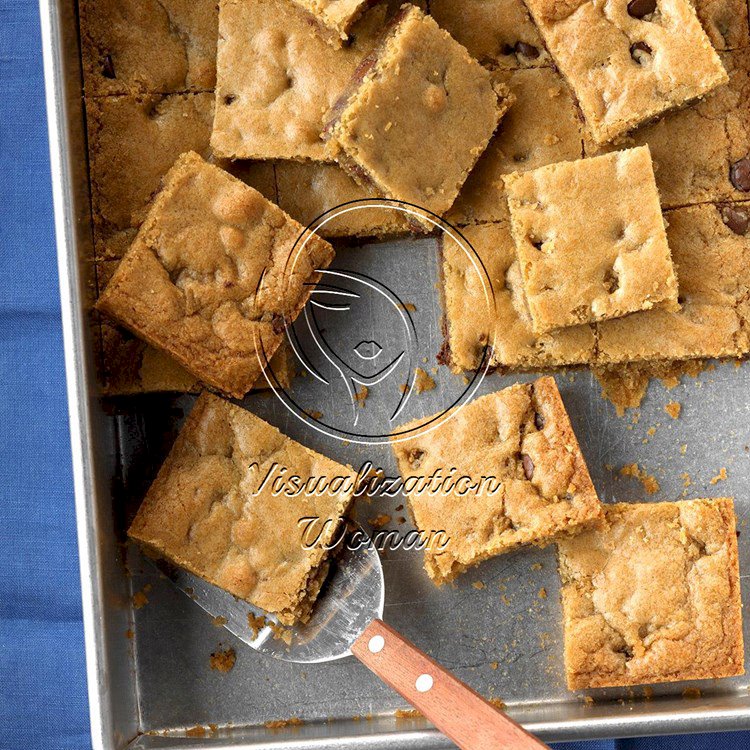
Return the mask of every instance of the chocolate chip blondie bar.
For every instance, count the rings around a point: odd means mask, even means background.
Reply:
[[[355,37],[350,46],[336,49],[314,30],[307,14],[288,0],[221,0],[219,14],[219,39],[217,57],[216,111],[210,143],[216,155],[234,159],[307,159],[322,161],[328,159],[320,136],[324,116],[345,88],[356,67],[376,43],[385,18],[386,8],[380,5],[367,12],[357,25]]]
[[[603,0],[527,0],[527,5],[553,58],[576,95],[594,140],[599,143],[611,141],[663,112],[700,97],[727,81],[727,75],[689,0],[643,0],[611,2]]]
[[[455,371],[479,368],[488,345],[492,344],[491,364],[500,368],[529,369],[576,364],[601,364],[722,357],[740,357],[750,352],[748,300],[750,296],[750,202],[696,205],[666,212],[667,235],[678,277],[680,308],[679,312],[655,308],[593,325],[585,324],[538,335],[534,334],[508,222],[502,222],[465,228],[464,233],[487,270],[494,294],[494,314],[485,303],[482,281],[470,257],[451,239],[442,240],[446,340],[444,359]]]
[[[677,285],[648,147],[640,147],[592,158],[553,164],[531,171],[506,175],[504,182],[508,194],[511,222],[525,294],[535,333],[545,333],[555,329],[622,316],[662,304],[668,309],[677,309]]]
[[[277,467],[285,468],[305,482],[312,478],[348,478],[353,488],[356,472],[306,448],[251,413],[206,392],[198,400],[157,477],[148,492],[128,533],[146,548],[277,617],[280,622],[290,624],[308,618],[327,573],[329,548],[351,503],[353,490],[303,493],[293,498],[272,491],[272,484],[263,480]],[[307,537],[301,519],[318,519],[312,538]]]
[[[489,73],[429,17],[414,6],[404,5],[393,21],[390,30],[377,48],[357,69],[347,90],[330,112],[324,133],[331,155],[365,187],[372,187],[382,196],[411,203],[440,215],[450,208],[468,174],[485,148],[512,100],[506,88],[493,82]]]
[[[332,262],[333,250],[328,243],[309,233],[261,194],[192,152],[181,157],[164,179],[164,184],[134,242],[96,306],[153,345],[164,350],[206,384],[239,398],[246,394],[282,341],[284,326],[295,319],[308,298],[320,270]]]
[[[699,500],[670,503],[604,505],[605,525],[558,543],[562,592],[566,674],[569,688],[574,690],[590,688],[725,677],[744,674],[744,655],[736,527],[733,504],[730,499]]]
[[[554,379],[545,376],[532,384],[520,384],[480,398],[458,409],[436,428],[392,443],[401,476],[416,486],[408,495],[415,526],[430,539],[425,552],[425,569],[434,582],[440,584],[453,580],[459,573],[487,559],[526,544],[546,545],[561,535],[577,532],[601,517],[600,505]],[[442,484],[436,493],[426,484],[420,488],[414,478],[447,475],[453,470],[456,477],[467,477],[467,486]],[[401,427],[400,433],[430,422],[428,418]]]

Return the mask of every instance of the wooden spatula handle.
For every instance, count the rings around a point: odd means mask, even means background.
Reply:
[[[391,627],[376,619],[366,629],[352,646],[350,651],[366,666],[416,708],[442,732],[463,750],[536,750],[549,747],[529,734],[507,716],[425,654]]]

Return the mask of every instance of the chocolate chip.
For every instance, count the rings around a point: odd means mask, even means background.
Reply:
[[[750,156],[747,156],[732,164],[730,171],[730,179],[733,185],[739,190],[745,192],[750,192]]]
[[[515,46],[515,52],[529,59],[537,59],[540,55],[538,48],[532,45],[522,41],[518,41]]]
[[[537,430],[543,430],[545,425],[545,421],[543,415],[538,412],[535,412],[534,417],[534,423]]]
[[[286,321],[284,316],[277,314],[273,314],[272,321],[272,329],[275,334],[281,334],[285,330],[286,326]]]
[[[532,460],[528,454],[522,454],[521,456],[523,469],[526,479],[530,481],[533,477],[534,471],[534,465]]]
[[[412,449],[408,455],[408,460],[410,465],[414,468],[420,468],[421,460],[424,455],[424,451],[420,449]]]
[[[606,293],[613,294],[618,290],[620,285],[619,276],[616,270],[612,268],[605,274],[603,282]]]
[[[504,55],[511,55],[515,54],[515,50],[516,51],[514,46],[506,43],[502,47],[500,52]]]
[[[224,100],[223,100],[225,105],[228,106],[232,105],[236,99],[237,98],[233,95],[225,95]]]
[[[657,6],[656,0],[631,0],[628,4],[627,8],[629,16],[639,19],[641,19],[655,11]]]
[[[750,217],[747,211],[730,206],[724,206],[721,211],[721,215],[724,222],[733,232],[739,235],[745,235],[750,225]]]
[[[630,49],[630,53],[633,60],[641,66],[652,53],[652,50],[649,45],[641,41],[631,45]]]
[[[102,66],[102,75],[106,78],[111,79],[115,79],[116,77],[114,65],[111,55],[107,54],[105,57]]]

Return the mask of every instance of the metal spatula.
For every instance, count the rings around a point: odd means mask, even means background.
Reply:
[[[384,579],[379,555],[372,545],[345,545],[332,565],[332,569],[308,623],[290,629],[291,643],[281,640],[269,625],[258,630],[250,625],[248,614],[262,615],[245,602],[193,575],[162,561],[156,563],[162,572],[212,616],[225,618],[225,627],[255,650],[272,657],[296,663],[314,663],[331,661],[353,655],[418,710],[458,746],[467,750],[511,749],[538,750],[548,746],[523,730],[520,726],[382,621],[384,602]],[[356,529],[358,539],[366,538],[362,529]]]

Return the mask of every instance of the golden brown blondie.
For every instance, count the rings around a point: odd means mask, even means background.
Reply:
[[[458,481],[454,487],[442,484],[437,492],[429,486],[416,487],[407,493],[415,525],[430,540],[425,552],[425,569],[436,584],[447,583],[469,567],[526,544],[545,545],[561,535],[576,532],[601,518],[600,505],[554,379],[546,376],[530,384],[520,384],[480,398],[458,409],[436,428],[392,443],[401,476],[408,481],[414,477],[429,477],[439,471],[444,477],[454,470],[456,478],[467,477],[468,492]],[[431,420],[418,420],[399,429],[401,433]]]
[[[699,500],[677,502],[604,505],[605,525],[559,543],[567,683],[570,689],[580,689],[726,677],[745,673],[736,525],[733,503],[731,499]]]
[[[377,49],[360,65],[353,77],[349,88],[330,112],[324,133],[331,155],[364,186],[375,188],[382,196],[411,203],[441,215],[450,208],[468,174],[485,148],[512,100],[507,88],[492,81],[490,74],[429,17],[414,6],[404,5]]]
[[[727,75],[689,0],[640,0],[636,2],[611,2],[601,0],[525,0],[553,58],[575,93],[594,139],[598,143],[608,142],[666,111],[700,97],[727,81]]]
[[[351,502],[353,491],[305,492],[294,498],[275,491],[267,477],[282,468],[299,477],[303,483],[311,479],[345,477],[354,482],[356,472],[306,448],[251,413],[220,398],[204,393],[198,400],[157,477],[148,492],[128,533],[146,548],[273,615],[286,625],[308,617],[326,576],[329,547]],[[301,519],[317,519],[309,536]]]
[[[677,283],[662,216],[649,148],[639,147],[591,158],[553,164],[505,177],[513,233],[525,294],[535,333],[546,333],[555,329],[619,317],[658,306],[677,311]]]
[[[298,316],[319,276],[317,271],[332,262],[333,250],[329,244],[309,233],[261,194],[192,152],[179,158],[167,176],[132,246],[116,271],[96,306],[153,345],[164,350],[203,382],[235,397],[245,396],[283,339],[284,328]]]

